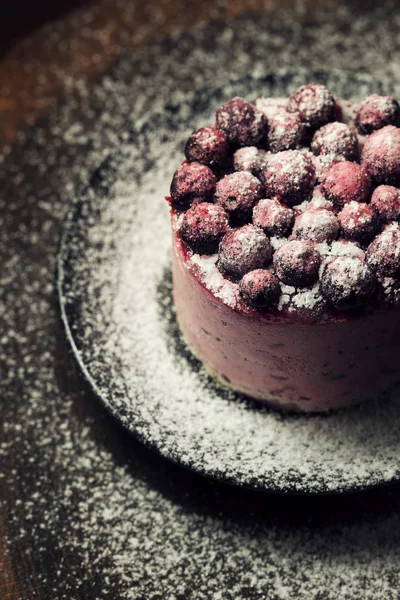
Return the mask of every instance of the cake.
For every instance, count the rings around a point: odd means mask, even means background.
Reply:
[[[259,98],[252,104],[241,98],[232,98],[217,110],[214,124],[193,131],[185,146],[185,159],[173,175],[169,198],[173,239],[173,294],[178,322],[188,346],[209,372],[230,388],[277,408],[320,413],[376,397],[400,383],[398,360],[400,343],[400,108],[394,97],[372,94],[359,103],[337,99],[321,83],[301,86],[287,98]]]

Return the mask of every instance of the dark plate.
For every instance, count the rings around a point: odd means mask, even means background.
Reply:
[[[391,482],[399,478],[400,435],[400,405],[398,397],[393,396],[327,416],[284,415],[258,406],[250,401],[221,387],[212,380],[188,351],[178,331],[171,299],[170,230],[167,204],[163,199],[174,171],[182,158],[183,141],[196,126],[209,123],[216,108],[235,94],[251,99],[263,95],[283,96],[305,81],[318,81],[326,84],[336,96],[357,98],[382,88],[367,75],[303,71],[298,73],[282,72],[258,78],[254,76],[238,80],[223,88],[201,90],[174,98],[159,112],[152,113],[129,134],[129,140],[95,172],[88,187],[80,197],[65,232],[58,260],[58,286],[62,318],[68,338],[80,368],[95,392],[116,418],[142,441],[168,458],[199,473],[238,485],[275,492],[317,493],[355,491]]]

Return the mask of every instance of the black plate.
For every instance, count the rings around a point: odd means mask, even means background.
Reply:
[[[130,139],[95,172],[88,187],[79,199],[64,235],[58,261],[58,284],[61,312],[68,339],[82,371],[99,397],[119,421],[145,443],[173,461],[202,474],[236,484],[266,491],[306,493],[353,491],[394,481],[400,476],[400,404],[397,396],[377,400],[361,407],[344,410],[328,416],[308,416],[285,415],[263,408],[221,387],[212,380],[188,351],[178,331],[171,300],[170,231],[167,203],[163,200],[173,173],[182,158],[183,141],[196,126],[209,123],[216,108],[235,94],[251,99],[263,95],[283,96],[306,81],[318,81],[326,84],[335,95],[356,98],[375,91],[385,91],[367,75],[319,72],[309,73],[282,72],[258,78],[253,76],[238,80],[223,88],[198,90],[166,103],[162,111],[152,113],[129,134]]]

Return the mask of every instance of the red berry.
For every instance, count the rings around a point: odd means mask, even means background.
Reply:
[[[371,268],[380,278],[391,277],[400,278],[400,229],[390,227],[379,234],[367,249],[367,263]]]
[[[268,146],[271,151],[275,153],[286,150],[292,149],[296,149],[302,146],[304,142],[307,130],[307,126],[300,118],[298,114],[285,112],[278,112],[273,118],[269,119]]]
[[[249,146],[238,149],[234,154],[234,167],[235,171],[247,171],[257,176],[265,167],[267,160],[267,152],[259,149],[254,146]]]
[[[301,202],[311,194],[315,179],[315,167],[310,157],[297,150],[288,150],[277,153],[271,156],[263,173],[266,195],[270,197],[276,197],[281,201],[291,206]]]
[[[188,139],[185,148],[185,156],[189,162],[196,161],[211,166],[219,166],[223,163],[227,156],[229,151],[229,145],[226,134],[221,130],[210,127],[195,130]]]
[[[381,96],[376,94],[372,94],[365,99],[359,107],[355,116],[355,123],[358,130],[362,135],[369,135],[374,131],[382,128],[388,125],[398,125],[400,121],[400,108],[398,103],[392,96]]]
[[[258,145],[263,141],[265,141],[268,129],[268,123],[266,118],[263,113],[242,98],[236,97],[226,103],[216,111],[216,122],[217,128],[223,130],[226,134],[230,142],[237,147]]]
[[[250,220],[252,208],[258,200],[262,197],[263,189],[259,180],[253,175],[245,170],[227,175],[217,183],[215,197],[216,201],[229,213],[233,221],[237,223]]]
[[[209,167],[197,162],[184,163],[176,170],[170,187],[171,201],[172,206],[177,209],[185,209],[192,203],[194,199],[199,199],[202,201],[212,200],[212,197],[215,190],[216,181],[216,177]]]
[[[297,217],[295,223],[293,231],[293,239],[309,240],[318,243],[325,242],[330,242],[336,239],[339,234],[339,226],[338,219],[331,210],[323,209],[308,209]]]
[[[277,199],[273,198],[274,199],[263,199],[253,208],[253,224],[264,230],[267,235],[276,236],[284,236],[288,234],[293,225],[294,219],[294,214],[292,209],[280,203]]]
[[[217,265],[220,271],[225,275],[234,279],[240,279],[248,272],[265,266],[271,261],[272,253],[272,248],[269,240],[265,234],[258,228],[253,225],[249,224],[227,233],[222,240],[219,247],[219,255]]]
[[[337,209],[341,209],[347,203],[352,201],[363,202],[369,198],[372,184],[371,180],[365,168],[354,162],[343,161],[331,165],[323,177],[321,183],[321,192],[330,200],[331,200]]]
[[[354,130],[344,123],[338,122],[333,122],[323,126],[315,132],[311,144],[311,148],[314,154],[328,156],[333,160],[343,159],[346,160],[355,160],[358,155],[358,140]]]
[[[274,255],[273,262],[277,276],[284,283],[288,285],[302,287],[310,285],[317,280],[321,259],[320,254],[313,243],[308,241],[293,240],[286,243],[277,250]]]
[[[294,112],[299,113],[300,119],[312,128],[316,129],[327,123],[335,120],[336,116],[336,104],[334,98],[327,89],[326,87],[320,84],[309,84],[299,87],[289,98],[287,108],[288,112]]]
[[[391,124],[376,131],[366,140],[362,154],[362,162],[375,182],[379,184],[400,185],[400,129]]]
[[[328,302],[336,308],[345,310],[364,306],[372,296],[375,290],[376,284],[375,276],[364,260],[357,257],[342,256],[333,260],[326,265],[321,276],[321,289],[322,293]]]
[[[376,211],[382,223],[386,223],[393,221],[398,221],[400,218],[400,190],[392,186],[382,185],[375,189],[372,195],[370,204]]]
[[[365,203],[360,203],[352,200],[350,203],[346,204],[342,210],[338,215],[338,219],[342,230],[342,237],[364,243],[368,242],[373,238],[377,231],[378,227],[378,221],[376,213],[373,207]]]
[[[229,221],[227,213],[221,206],[209,203],[200,203],[190,208],[184,215],[181,228],[181,237],[195,252],[202,253],[212,253],[217,250],[219,242],[228,229],[229,225]]]
[[[242,299],[248,306],[255,308],[264,308],[273,306],[277,303],[281,292],[278,279],[270,271],[263,269],[256,269],[246,274],[239,283],[239,292]]]

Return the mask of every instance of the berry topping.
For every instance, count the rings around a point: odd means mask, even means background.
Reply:
[[[321,276],[321,289],[322,293],[328,302],[336,308],[345,310],[364,306],[372,296],[375,290],[376,282],[375,276],[362,258],[347,256],[343,256],[334,259],[326,265]]]
[[[171,201],[173,207],[179,209],[184,209],[188,207],[195,198],[205,201],[211,200],[215,189],[216,181],[216,177],[209,167],[197,162],[184,163],[176,170],[170,187]]]
[[[282,204],[276,199],[263,199],[253,208],[253,224],[264,230],[267,235],[276,236],[284,236],[288,234],[294,223],[294,214],[292,209]]]
[[[362,154],[362,163],[366,168],[376,183],[400,185],[400,128],[389,125],[376,131],[366,140]]]
[[[273,262],[277,276],[284,283],[288,285],[302,287],[310,285],[317,280],[319,267],[321,262],[321,257],[313,242],[293,240],[284,244],[275,252]]]
[[[288,112],[294,113],[298,113],[301,120],[311,127],[315,129],[327,123],[335,120],[336,116],[336,104],[334,98],[327,89],[326,87],[320,84],[309,84],[299,87],[289,98],[287,108]]]
[[[227,233],[222,240],[219,247],[219,253],[217,265],[219,269],[222,273],[235,279],[240,279],[248,272],[265,266],[271,261],[272,253],[272,248],[268,237],[258,228],[253,225],[249,224],[237,229],[235,229]]]
[[[217,166],[222,165],[228,154],[229,150],[229,144],[225,132],[211,127],[195,130],[188,139],[185,148],[185,156],[189,162],[195,161],[210,166]]]
[[[272,197],[276,196],[281,201],[291,206],[304,200],[306,196],[311,195],[312,190],[315,180],[315,168],[310,157],[297,150],[283,151],[271,156],[263,173],[263,178],[265,182],[266,195]]]
[[[367,253],[367,263],[371,268],[380,278],[389,277],[400,278],[400,229],[389,227],[379,235],[375,239],[368,248]]]
[[[325,209],[308,209],[297,217],[295,223],[293,231],[293,238],[303,240],[309,240],[318,243],[325,242],[330,242],[336,239],[339,234],[339,223],[337,218],[332,211]]]
[[[363,202],[367,200],[371,190],[372,182],[365,168],[354,162],[343,161],[331,165],[323,177],[321,183],[321,192],[330,200],[331,200],[337,209],[341,209],[347,203],[352,201]]]
[[[355,160],[358,155],[358,140],[354,130],[344,123],[338,122],[333,122],[325,125],[316,131],[311,142],[311,148],[314,154],[328,156],[333,160],[343,159],[346,160]]]
[[[303,144],[307,130],[307,126],[300,118],[297,113],[279,112],[273,117],[269,121],[268,144],[271,151],[275,153],[286,150],[299,148]]]
[[[219,242],[228,229],[229,225],[229,221],[228,214],[221,206],[209,203],[200,203],[190,208],[184,215],[181,228],[181,237],[195,252],[202,253],[212,253],[217,250]]]
[[[236,97],[226,103],[216,111],[216,122],[217,128],[223,130],[232,144],[240,147],[257,145],[266,139],[268,128],[268,123],[266,118],[263,113],[242,98]]]
[[[359,107],[355,116],[355,123],[358,130],[362,135],[369,135],[374,131],[382,128],[388,125],[398,125],[400,121],[400,108],[398,103],[392,96],[381,96],[376,94],[372,94],[365,99]]]
[[[239,293],[243,301],[249,306],[255,308],[266,308],[275,305],[278,301],[281,292],[278,280],[270,271],[263,269],[256,269],[246,274],[239,283]]]
[[[363,243],[367,243],[373,238],[377,231],[378,227],[378,221],[376,213],[373,207],[365,203],[360,203],[352,200],[350,203],[346,204],[338,215],[338,219],[342,230],[342,236],[345,238]]]
[[[247,171],[257,176],[265,167],[267,160],[267,152],[263,150],[258,149],[254,146],[249,146],[238,149],[234,154],[234,167],[235,171]]]
[[[398,221],[400,218],[400,190],[392,186],[382,185],[375,189],[372,195],[370,204],[376,211],[382,223],[386,223],[393,221]]]
[[[215,197],[216,201],[228,212],[235,223],[249,221],[251,217],[251,211],[256,202],[262,197],[263,189],[259,180],[253,175],[246,171],[240,171],[227,175],[217,183]]]

